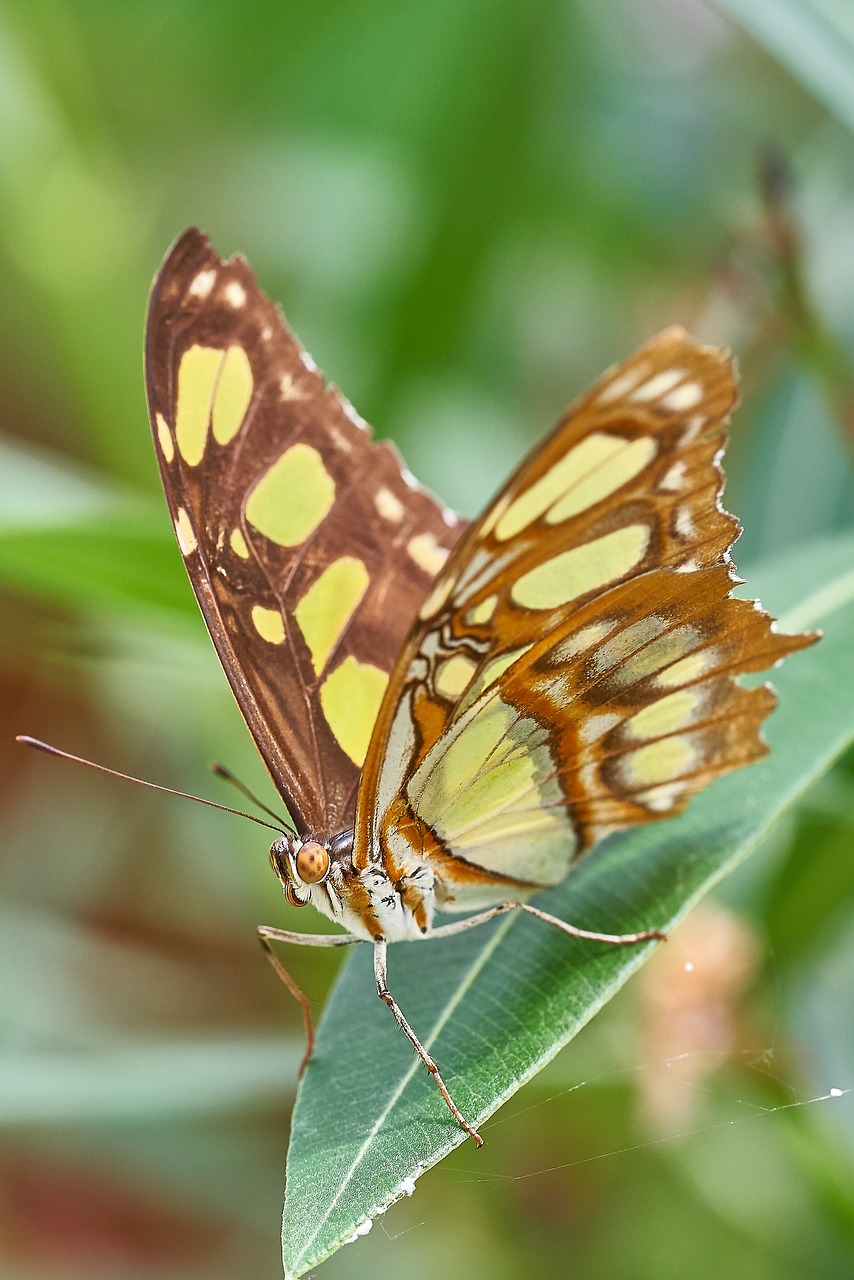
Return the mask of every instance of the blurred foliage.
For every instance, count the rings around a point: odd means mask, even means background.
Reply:
[[[472,513],[584,382],[664,324],[676,321],[740,354],[745,402],[733,425],[728,502],[745,524],[739,566],[853,524],[854,346],[854,21],[845,0],[722,0],[717,12],[697,0],[581,0],[331,3],[156,0],[143,6],[0,0],[0,379],[0,581],[3,585],[2,902],[0,1238],[4,1276],[251,1277],[280,1275],[277,1217],[300,1023],[259,956],[253,925],[289,920],[254,827],[21,751],[9,739],[24,730],[136,774],[228,801],[204,767],[220,757],[251,785],[266,785],[190,597],[159,494],[144,408],[140,343],[148,283],[171,238],[196,221],[223,253],[244,250],[314,356],[383,435],[394,436],[418,477]],[[676,976],[651,967],[495,1121],[483,1153],[462,1149],[324,1272],[348,1277],[488,1273],[498,1280],[566,1270],[588,1277],[837,1277],[854,1272],[854,1108],[848,1095],[801,1105],[854,1085],[853,763],[849,760],[721,891],[716,926],[683,925],[700,992],[661,1013]],[[320,1001],[338,961],[322,954],[292,957],[294,974]]]

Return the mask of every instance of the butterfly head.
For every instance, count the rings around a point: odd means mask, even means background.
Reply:
[[[349,863],[352,846],[352,832],[344,832],[324,843],[298,836],[284,835],[271,844],[269,854],[270,864],[280,881],[290,903],[295,906],[305,906],[314,899],[316,890],[325,889],[329,894],[329,886],[341,877],[345,862]]]

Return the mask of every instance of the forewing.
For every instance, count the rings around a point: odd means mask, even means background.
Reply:
[[[775,703],[770,688],[745,690],[732,677],[765,668],[816,637],[779,635],[755,604],[733,599],[729,551],[739,529],[720,504],[725,423],[738,398],[733,366],[725,352],[698,344],[676,328],[665,331],[603,377],[577,401],[464,538],[428,597],[389,686],[365,768],[357,818],[356,857],[362,863],[379,856],[405,863],[410,852],[430,857],[448,901],[459,907],[501,896],[508,886],[556,884],[574,858],[609,832],[676,813],[700,786],[765,752],[759,725]]]
[[[322,836],[352,826],[359,772],[390,671],[421,603],[462,530],[461,522],[415,483],[391,445],[373,445],[368,428],[334,386],[328,385],[240,256],[223,262],[198,230],[190,229],[175,243],[155,281],[149,307],[146,344],[146,380],[150,416],[164,489],[188,574],[231,687],[270,773],[300,830]]]

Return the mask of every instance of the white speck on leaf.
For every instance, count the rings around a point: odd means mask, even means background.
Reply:
[[[353,1233],[345,1239],[344,1244],[349,1244],[353,1243],[360,1237],[368,1234],[372,1228],[373,1224],[373,1219],[366,1219],[358,1225]]]

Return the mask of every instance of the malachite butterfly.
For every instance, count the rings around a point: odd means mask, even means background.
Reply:
[[[530,906],[527,897],[562,880],[577,859],[611,833],[677,814],[700,787],[767,752],[759,727],[776,702],[769,685],[744,689],[734,677],[762,670],[817,639],[815,634],[782,635],[755,602],[730,597],[737,581],[729,556],[739,526],[720,504],[725,426],[738,399],[735,372],[726,352],[696,343],[679,327],[665,330],[595,382],[524,461],[479,519],[468,525],[419,486],[390,444],[374,444],[365,423],[303,350],[241,256],[222,261],[198,229],[189,229],[171,249],[153,286],[147,325],[146,381],[154,440],[171,517],[191,583],[238,704],[292,821],[270,848],[270,861],[293,905],[311,904],[349,932],[319,938],[266,927],[258,931],[274,965],[293,993],[307,1004],[270,947],[275,940],[335,946],[364,939],[374,943],[377,988],[436,1080],[456,1120],[480,1143],[386,985],[386,943],[460,931],[508,909],[527,910],[569,933],[622,944],[660,936],[654,929],[625,937],[585,933]],[[435,911],[476,913],[434,928]]]

